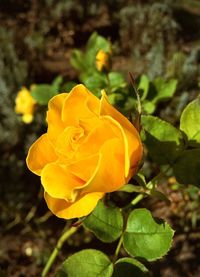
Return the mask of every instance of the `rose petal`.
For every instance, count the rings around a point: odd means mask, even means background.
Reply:
[[[121,126],[127,129],[130,129],[137,134],[138,134],[134,127],[129,120],[116,109],[109,103],[108,98],[105,92],[106,91],[102,91],[102,96],[100,102],[100,116],[107,115],[111,116],[113,118],[118,122],[122,125]]]
[[[102,117],[99,124],[93,129],[92,130],[86,138],[81,144],[77,151],[76,156],[77,160],[82,159],[88,155],[92,155],[98,153],[103,144],[107,141],[113,138],[117,137],[122,138],[122,134],[120,125],[110,117]]]
[[[49,102],[48,107],[47,117],[48,127],[48,131],[47,131],[49,138],[53,141],[51,142],[56,142],[57,139],[59,135],[63,130],[65,127],[65,125],[61,118],[62,109],[64,101],[64,100],[68,98],[68,94],[66,93],[62,93],[53,97]]]
[[[140,139],[138,139],[138,134],[136,137],[132,130],[130,130],[124,129],[125,135],[125,139],[127,140],[128,150],[128,155],[126,155],[125,166],[125,175],[127,178],[128,181],[134,174],[137,170],[140,162],[142,158],[143,151],[143,147]]]
[[[65,199],[70,201],[74,201],[76,197],[76,192],[75,190],[84,186],[85,182],[85,181],[75,176],[65,168],[64,168],[60,165],[57,163],[51,163],[47,165],[46,165],[42,171],[41,176],[41,182],[46,192],[52,197]]]
[[[37,140],[33,143],[28,152],[28,154],[26,160],[27,165],[30,170],[34,173],[40,176],[41,172],[45,165],[54,161],[58,158],[48,138],[47,134],[44,134]]]
[[[125,129],[114,119],[110,116],[100,116],[101,123],[89,133],[88,137],[83,142],[78,149],[76,156],[77,159],[84,158],[89,154],[91,155],[96,153],[100,150],[104,143],[111,139],[115,138],[119,138],[122,142],[121,149],[120,148],[121,153],[125,156],[124,164],[120,166],[122,166],[122,170],[126,169],[125,170],[125,177],[129,176],[130,168],[134,163],[131,163],[130,158],[134,157],[133,162],[136,161],[137,155],[135,155],[138,149],[138,142],[137,138],[135,138],[134,134],[129,134],[129,132]],[[131,141],[129,146],[129,140]]]
[[[95,207],[96,206],[98,201],[104,196],[104,194],[100,192],[91,193],[84,195],[74,203],[71,203],[61,199],[54,198],[49,195],[45,191],[44,196],[44,197],[47,203],[48,207],[52,212],[54,214],[58,217],[67,219],[76,218],[77,218],[88,215]]]
[[[63,132],[59,135],[55,146],[55,150],[58,155],[61,156],[68,158],[70,158],[74,155],[74,151],[75,151],[79,144],[82,140],[84,136],[84,130],[80,127],[68,126],[70,127],[66,127]]]
[[[67,169],[73,174],[86,182],[84,187],[87,186],[91,179],[93,179],[97,171],[99,166],[100,156],[99,154],[95,154],[95,155],[90,156],[82,160],[80,160],[69,165],[68,165]]]
[[[81,114],[81,118],[88,118],[93,117],[98,115],[100,102],[98,98],[93,95],[85,86],[81,85],[77,85],[72,89],[63,105],[62,118],[65,123],[67,126],[71,125],[76,126],[78,123],[78,121]]]
[[[124,158],[125,160],[123,149],[124,151],[124,145],[123,140],[118,138],[114,138],[105,142],[100,151],[100,162],[97,169],[96,173],[87,186],[83,189],[83,193],[88,193],[98,191],[105,192],[110,192],[114,191],[118,189],[126,183],[124,168]]]
[[[101,121],[99,117],[91,117],[89,118],[80,118],[79,121],[79,126],[83,128],[84,130],[84,134],[87,135],[95,128],[100,124],[101,124]]]
[[[102,95],[100,107],[100,115],[108,115],[112,117],[114,119],[121,125],[124,130],[125,136],[124,135],[126,149],[125,150],[125,175],[126,177],[130,176],[130,169],[134,167],[136,168],[136,161],[139,162],[142,156],[142,150],[143,152],[142,144],[140,139],[139,134],[135,128],[128,119],[115,109],[108,101],[107,95],[103,92],[102,91]]]

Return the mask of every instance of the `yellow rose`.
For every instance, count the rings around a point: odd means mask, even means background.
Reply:
[[[96,56],[96,66],[98,71],[101,71],[105,69],[105,70],[109,70],[110,64],[110,55],[102,50],[99,50]]]
[[[95,207],[98,201],[107,193],[115,191],[127,183],[136,171],[142,155],[142,144],[138,132],[130,122],[109,103],[106,94],[103,93],[101,100],[97,98],[82,85],[77,85],[68,93],[59,94],[51,99],[48,106],[47,118],[48,128],[47,133],[43,134],[30,148],[26,161],[29,169],[34,173],[41,176],[41,182],[44,188],[44,196],[49,208],[56,216],[67,219],[85,216],[89,214]]]
[[[22,121],[27,124],[32,122],[33,118],[33,115],[35,107],[36,102],[31,95],[30,91],[25,87],[21,87],[23,88],[19,91],[15,100],[15,112],[18,114],[22,114]]]

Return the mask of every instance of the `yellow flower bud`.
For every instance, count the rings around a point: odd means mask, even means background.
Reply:
[[[106,71],[108,71],[110,67],[110,55],[101,49],[102,50],[99,50],[96,56],[96,66],[98,71],[108,70]]]

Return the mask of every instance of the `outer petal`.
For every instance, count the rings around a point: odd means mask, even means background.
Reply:
[[[65,126],[62,120],[61,116],[63,104],[65,99],[67,99],[68,95],[67,93],[61,93],[63,94],[59,94],[52,98],[49,102],[47,116],[48,127],[48,131],[47,131],[49,138],[53,141],[51,142],[56,142],[57,139],[59,135],[63,130]]]
[[[103,90],[102,92],[102,97],[100,101],[101,102],[100,107],[100,115],[109,115],[121,124],[124,128],[132,130],[132,131],[138,135],[138,133],[135,128],[127,118],[123,115],[109,103],[108,98],[105,92]]]
[[[124,145],[123,140],[117,138],[113,138],[115,139],[108,140],[102,147],[100,151],[100,162],[98,166],[98,170],[87,186],[83,189],[83,193],[88,193],[98,191],[105,192],[110,192],[114,191],[118,189],[126,183],[124,168]]]
[[[102,94],[100,109],[100,115],[108,115],[110,116],[117,121],[121,125],[124,130],[125,136],[125,143],[126,147],[125,152],[126,153],[125,160],[125,175],[126,177],[130,176],[130,172],[134,166],[135,170],[136,170],[136,164],[138,164],[142,156],[143,147],[142,146],[141,140],[139,134],[135,128],[128,119],[119,112],[108,102],[107,96],[103,91]]]
[[[26,160],[27,165],[30,170],[34,173],[40,176],[42,170],[46,164],[53,162],[58,158],[48,138],[47,134],[44,134],[37,140],[33,143],[28,152],[28,154]]]
[[[41,181],[44,188],[47,193],[52,197],[65,199],[69,201],[74,201],[76,197],[76,192],[75,190],[84,186],[85,182],[81,179],[71,173],[65,168],[64,168],[57,163],[52,163],[47,165],[46,165],[42,172],[41,177]]]
[[[50,196],[45,191],[44,197],[47,203],[48,207],[57,217],[64,218],[66,219],[77,218],[88,215],[94,209],[97,204],[97,203],[104,195],[103,193],[99,192],[90,193],[85,195],[84,195],[75,202],[71,203],[61,199],[53,198]]]
[[[139,140],[137,135],[136,137],[135,134],[125,129],[125,136],[127,141],[128,149],[128,155],[126,156],[125,167],[125,176],[127,177],[127,181],[132,177],[137,170],[140,162],[142,158],[143,151],[143,147],[140,138]]]
[[[73,126],[77,125],[79,121],[78,121],[80,117],[83,118],[88,118],[93,117],[98,115],[98,114],[100,103],[99,99],[92,94],[85,86],[81,85],[77,85],[72,89],[64,103],[63,108],[62,114],[62,118],[66,125],[73,125]]]

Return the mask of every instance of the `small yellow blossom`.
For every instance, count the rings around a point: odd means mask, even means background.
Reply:
[[[22,87],[20,91],[19,91],[15,100],[15,112],[18,114],[22,114],[22,121],[27,124],[31,123],[33,120],[33,115],[35,107],[36,102],[31,95],[30,91],[25,87]]]
[[[109,70],[110,66],[110,55],[103,50],[101,50],[103,49],[99,50],[96,56],[96,66],[98,71],[103,71],[105,68],[105,70]]]

